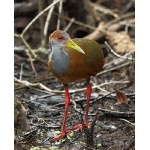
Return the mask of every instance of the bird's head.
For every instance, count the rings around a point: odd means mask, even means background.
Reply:
[[[66,47],[73,48],[73,49],[78,51],[84,54],[85,54],[85,53],[82,48],[78,46],[75,42],[72,41],[69,35],[69,34],[64,31],[58,30],[54,31],[53,33],[51,33],[49,38],[51,50],[54,46],[55,48],[59,47],[58,48],[62,47]]]

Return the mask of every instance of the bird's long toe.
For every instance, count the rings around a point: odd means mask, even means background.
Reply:
[[[68,133],[72,131],[81,131],[85,128],[89,128],[90,127],[89,124],[79,124],[73,127],[68,129],[66,129],[66,133]]]
[[[62,139],[67,135],[65,133],[61,133],[49,141],[51,142],[51,143]]]

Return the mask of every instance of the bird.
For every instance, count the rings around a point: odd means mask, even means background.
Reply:
[[[94,76],[102,70],[105,63],[105,55],[102,50],[101,46],[95,41],[90,39],[82,38],[77,38],[71,39],[70,35],[66,32],[62,30],[56,30],[50,34],[49,38],[49,42],[50,52],[48,58],[48,67],[49,69],[56,78],[63,84],[65,93],[65,108],[64,117],[61,129],[61,133],[55,137],[50,140],[50,142],[54,142],[63,138],[71,131],[74,130],[82,130],[83,126],[82,124],[79,124],[69,129],[66,128],[66,123],[68,111],[68,109],[70,101],[70,96],[68,86],[69,83],[86,81],[87,82],[86,89],[86,99],[87,97],[86,105],[84,123],[84,127],[89,128],[88,115],[89,108],[90,104],[90,98],[92,90],[92,86],[90,82],[90,76]]]

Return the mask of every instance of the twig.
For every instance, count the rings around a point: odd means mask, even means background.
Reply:
[[[65,28],[64,31],[67,32],[67,31],[75,20],[75,18],[72,18],[69,23]]]
[[[22,80],[23,69],[23,65],[25,64],[21,63],[21,67],[20,74],[20,80]]]
[[[20,38],[20,35],[19,34],[15,34],[14,32],[14,36],[18,38]]]
[[[34,53],[31,48],[22,35],[14,34],[15,37],[21,38],[24,44],[27,48],[30,53],[34,58],[34,59],[39,61],[47,65],[47,62],[39,57],[39,56]],[[27,53],[26,49],[25,50]],[[32,61],[33,61],[33,60],[32,59]]]
[[[82,102],[86,101],[86,98],[79,98],[81,99],[71,100],[71,101],[74,106],[75,111],[76,111],[81,114],[85,114],[81,112],[80,111],[80,110],[76,108],[78,106],[75,104],[79,103],[83,103]],[[90,104],[92,104],[99,100],[100,100],[109,96],[109,95],[113,95],[111,94],[115,93],[115,91],[113,91],[105,95],[96,97],[97,98],[91,98]],[[65,103],[63,102],[58,102],[58,104],[54,104],[54,106],[52,100],[51,103],[53,106],[51,107],[59,107],[65,105]],[[127,85],[124,86],[118,89],[121,90],[127,87]],[[91,114],[89,115],[93,116],[96,114]],[[110,98],[113,99],[113,97]],[[126,95],[129,96],[131,95]],[[56,103],[56,100],[55,101]]]
[[[41,93],[45,93],[50,95],[50,92],[46,90],[42,90],[38,88],[32,87],[33,89]],[[15,88],[15,90],[16,90],[16,89]]]
[[[42,46],[44,47],[46,43],[47,34],[50,18],[51,20],[52,13],[55,7],[55,6],[56,5],[52,6],[49,10],[45,24],[44,29],[44,38],[42,40]],[[55,0],[52,1],[54,2]]]
[[[104,65],[103,69],[106,70],[116,66],[118,66],[125,63],[126,62],[128,61],[125,59],[119,58],[115,58],[117,59],[114,59],[106,64]],[[123,56],[127,57],[131,54],[129,53],[127,53]]]
[[[135,15],[135,13],[131,12],[132,13],[128,13],[119,17],[120,18],[117,18],[105,24],[105,27],[102,26],[100,22],[98,26],[99,27],[95,27],[88,24],[86,24],[82,22],[75,20],[74,23],[75,24],[82,26],[86,28],[88,28],[94,30],[93,32],[83,38],[86,38],[96,40],[100,39],[101,38],[107,33],[109,33],[109,28],[111,25],[116,23],[117,25],[119,20],[120,21],[122,19],[124,19],[123,22],[126,22],[124,21],[125,19],[126,18],[131,17]],[[63,18],[69,21],[71,21],[71,18],[70,18],[66,16],[60,16]],[[58,13],[54,12],[53,14],[57,16],[58,16]],[[117,30],[120,26],[119,24],[119,27],[116,27],[115,30]],[[112,32],[112,29],[111,30]]]
[[[81,26],[94,30],[98,29],[97,28],[88,24],[86,24],[82,22],[75,20],[74,23]],[[70,18],[66,16],[60,16],[63,18],[69,21],[71,21],[71,18]],[[100,30],[100,32],[106,33],[106,31],[104,30]],[[58,13],[54,13],[56,12],[52,13],[57,16],[58,16]]]
[[[59,3],[59,11],[57,23],[57,30],[61,29],[60,28],[60,21],[61,17],[62,7],[63,0],[61,0]]]
[[[135,123],[131,123],[131,122],[125,119],[121,118],[118,119],[126,122],[132,125],[133,126],[135,126]]]
[[[32,70],[34,71],[35,75],[37,75],[36,71],[34,66],[32,57],[33,55],[36,59],[36,56],[32,51],[30,47],[23,37],[20,35],[20,37],[25,45],[26,45],[27,49],[25,49],[25,51],[27,55],[29,58],[31,65]],[[32,55],[32,56],[31,56],[31,55]]]
[[[92,5],[95,9],[96,10],[97,10],[105,14],[109,14],[115,17],[116,18],[120,17],[117,15],[119,14],[114,13],[113,11],[108,8],[104,7],[105,6],[94,4],[96,3],[91,3]]]
[[[25,47],[16,47],[15,45],[14,50],[14,51],[19,52],[26,50],[25,49]]]
[[[90,102],[90,104],[92,104],[99,100],[107,97],[113,94],[114,93],[116,92],[114,91],[111,92],[105,95],[101,96],[99,96]],[[122,86],[124,87],[119,88],[119,90],[121,90],[127,87],[127,85]]]
[[[44,121],[46,125],[37,123],[38,124],[32,123],[30,121],[30,125],[34,126],[34,128],[38,127],[39,128],[49,128],[56,129],[60,128],[60,126],[47,124],[45,121]],[[31,116],[30,115],[30,117],[31,117]],[[34,117],[34,116],[33,115],[33,117]],[[36,116],[35,115],[35,117],[36,117]]]
[[[128,33],[129,26],[130,27],[135,28],[135,24],[133,24],[127,23],[125,26],[125,32]]]
[[[109,82],[103,83],[99,85],[92,86],[92,89],[98,88],[106,85],[115,84],[121,84],[130,83],[130,81],[113,81]],[[81,89],[71,90],[70,89],[70,93],[72,93],[84,91],[87,89],[85,88],[79,88]]]
[[[99,28],[101,29],[98,29],[95,27],[84,23],[76,20],[73,22],[76,24],[84,27],[87,28],[94,30],[96,30],[100,32],[101,33],[99,34],[104,33],[104,34],[99,36],[101,37],[105,36],[103,35],[108,32],[108,28],[113,24],[116,23],[122,19],[123,19],[134,16],[136,14],[133,12],[129,13],[128,13],[121,16],[120,17],[113,20],[107,23],[106,22],[105,29]],[[66,16],[60,16],[63,18],[69,21],[72,19]],[[58,16],[58,13],[54,12],[53,14],[57,16]],[[89,36],[90,38],[90,34],[85,37],[89,38],[87,37]]]
[[[115,84],[123,84],[131,82],[129,81],[110,81],[112,82],[101,83],[103,84],[93,86],[92,88],[94,89],[95,88],[101,87],[106,85]]]
[[[77,105],[75,101],[71,100],[71,102],[73,105],[74,110],[77,112],[82,115],[85,115],[85,113],[81,112],[78,108],[77,110]],[[88,116],[95,116],[97,114],[94,113],[92,114],[88,114]]]
[[[37,73],[35,69],[32,57],[30,54],[29,49],[25,49],[26,53],[29,58],[29,59],[31,66],[32,69],[35,74],[36,77],[37,75]]]
[[[106,94],[110,93],[106,90],[99,87],[97,87],[98,89],[102,91],[108,93]],[[95,86],[97,86],[94,82],[90,82]]]
[[[40,17],[39,17],[40,31],[41,35],[41,39],[45,38],[44,37],[43,31],[44,27],[44,17],[42,16]],[[38,0],[38,13],[40,13],[43,9],[43,5],[44,1]],[[41,40],[41,44],[42,46],[42,42]]]
[[[102,71],[96,75],[96,77],[100,75],[104,74],[108,72],[122,68],[126,66],[131,65],[131,62],[128,62],[126,63],[113,68]]]
[[[34,53],[33,53],[30,47],[23,37],[21,36],[20,36],[23,42],[26,46],[28,49],[25,49],[27,55],[28,55],[31,65],[32,69],[34,72],[37,77],[37,73],[34,66],[32,57],[33,56],[36,58],[38,56]],[[31,53],[32,55],[31,57]]]
[[[127,18],[134,17],[135,16],[135,12],[130,12],[128,13],[127,13],[123,15],[118,18],[116,18],[113,20],[109,22],[105,25],[105,30],[109,30],[108,29],[111,25],[116,23],[119,22],[119,21],[124,19],[125,20]]]
[[[105,43],[105,44],[114,55],[120,58],[131,60],[134,60],[134,58],[123,56],[122,56],[115,52],[107,42],[106,40]],[[132,52],[131,50],[130,55]]]
[[[37,0],[31,0],[33,1],[29,1],[27,4],[25,1],[20,2],[22,1],[15,3],[14,4],[14,11],[15,15],[17,12],[19,14],[20,13],[24,13],[24,14],[32,12],[37,9]]]
[[[77,105],[75,101],[71,100],[71,102],[73,105],[74,110],[80,114],[85,115],[85,114],[78,109],[77,110]]]
[[[104,30],[102,25],[101,22],[100,22],[97,28],[95,28],[93,32],[84,37],[85,38],[89,39],[96,40],[100,39],[100,35],[101,36],[107,33],[108,32]]]
[[[105,24],[105,28],[100,22],[97,28],[89,26],[86,26],[84,25],[79,22],[79,23],[75,21],[74,23],[78,24],[82,26],[85,26],[86,27],[94,30],[93,32],[84,37],[85,38],[96,40],[100,39],[101,38],[107,33],[109,33],[110,30],[113,31],[117,30],[122,24],[120,22],[119,26],[114,27],[116,28],[112,30],[113,29],[110,29],[111,26],[116,23],[118,25],[118,22],[122,19],[124,19],[123,22],[126,22],[124,21],[125,19],[126,18],[131,17],[135,15],[135,13],[131,12],[132,13],[128,13],[119,17],[120,18],[115,18],[115,19]]]
[[[64,91],[62,91],[52,90],[43,85],[44,84],[38,83],[31,83],[27,81],[23,80],[20,80],[15,77],[14,76],[14,80],[22,84],[27,86],[28,87],[33,87],[31,86],[35,87],[39,86],[41,88],[46,90],[47,91],[55,93],[64,93]]]
[[[91,124],[91,132],[93,135],[94,131],[94,127],[99,116],[99,111],[97,110],[95,117]]]
[[[20,83],[29,87],[37,87],[38,86],[43,89],[49,92],[54,93],[64,93],[64,89],[63,91],[53,90],[50,89],[45,86],[41,83],[31,83],[25,80],[20,80],[15,77],[14,76],[14,80]],[[130,83],[130,81],[111,81],[113,82],[108,82],[98,85],[93,86],[92,89],[98,88],[106,85],[115,84],[121,84]],[[70,89],[70,93],[74,93],[84,91],[87,89],[85,88],[79,88],[81,89],[71,90]]]
[[[100,16],[99,15],[93,6],[90,0],[83,0],[84,6],[89,14],[92,16],[93,16],[94,20],[99,21],[100,21]]]
[[[134,3],[136,2],[134,0],[130,0],[127,4],[127,5],[123,7],[122,11],[120,13],[121,15],[125,13],[126,11],[127,13],[127,11],[133,4]]]
[[[47,7],[34,18],[26,27],[23,31],[21,35],[23,36],[24,34],[35,21],[44,13],[48,10],[55,5],[60,1],[62,0],[55,0],[55,2],[54,2],[50,5]]]

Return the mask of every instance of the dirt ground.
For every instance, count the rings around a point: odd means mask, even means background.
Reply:
[[[126,0],[116,1],[118,0],[107,1],[91,0],[83,1],[66,0],[63,4],[60,22],[60,29],[64,29],[68,24],[72,22],[68,32],[72,38],[77,37],[84,37],[96,40],[101,45],[104,50],[109,49],[109,54],[102,72],[98,73],[95,77],[91,77],[92,91],[90,108],[89,113],[89,117],[90,127],[81,131],[74,131],[69,134],[62,140],[51,144],[49,140],[59,133],[63,119],[64,109],[64,93],[63,84],[54,77],[48,69],[47,65],[49,44],[48,43],[48,35],[55,30],[58,24],[60,3],[57,3],[50,18],[46,36],[43,35],[44,26],[49,12],[46,12],[28,27],[28,24],[45,8],[51,4],[52,0],[46,0],[42,3],[33,0],[27,1],[16,0],[14,5],[15,15],[14,26],[15,30],[14,72],[15,79],[14,83],[15,95],[18,99],[15,105],[15,150],[53,150],[57,149],[64,150],[117,150],[135,150],[135,86],[134,82],[135,76],[134,43],[135,34],[134,31],[134,0]],[[69,87],[71,99],[66,127],[70,128],[77,124],[82,124],[84,119],[84,115],[86,103],[85,91],[86,85],[85,81],[77,83],[70,83]],[[70,21],[73,16],[76,21]]]

